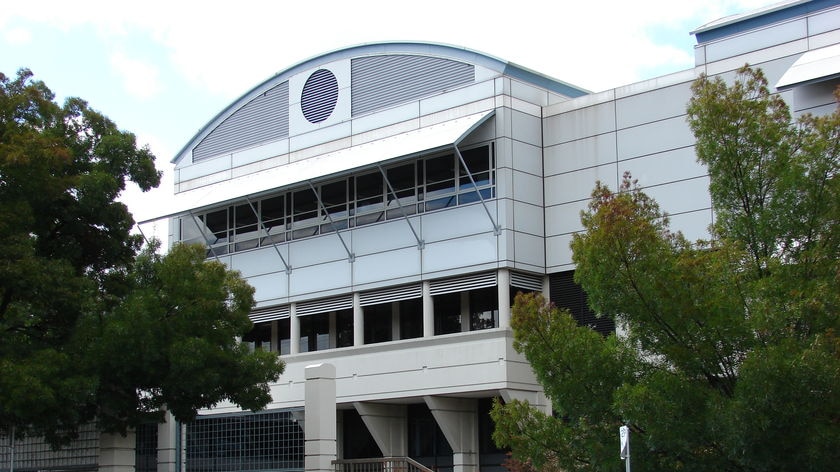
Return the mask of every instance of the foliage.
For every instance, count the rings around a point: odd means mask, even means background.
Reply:
[[[581,215],[585,232],[575,236],[572,245],[576,281],[581,284],[594,311],[614,317],[620,332],[604,338],[574,324],[568,312],[548,305],[538,296],[517,297],[512,318],[516,349],[527,356],[553,405],[553,417],[518,402],[496,406],[492,413],[497,423],[496,442],[512,448],[514,459],[540,467],[544,464],[564,469],[615,470],[618,464],[618,426],[630,425],[633,470],[831,470],[840,459],[840,393],[840,349],[838,308],[840,300],[840,175],[840,110],[824,117],[804,116],[794,122],[784,101],[769,92],[763,73],[745,66],[731,85],[703,76],[695,82],[688,110],[689,123],[696,136],[697,159],[708,167],[715,222],[711,240],[691,242],[670,230],[667,215],[626,175],[617,193],[598,183],[588,210]]]
[[[189,419],[197,409],[227,398],[248,408],[258,408],[268,401],[265,382],[277,378],[283,367],[271,354],[252,354],[234,343],[234,337],[250,330],[247,314],[253,301],[251,291],[237,275],[212,262],[205,262],[200,249],[182,247],[163,258],[150,248],[137,258],[142,238],[129,233],[134,223],[125,205],[115,200],[130,180],[146,191],[158,185],[161,176],[154,168],[154,157],[147,148],[138,148],[134,134],[119,130],[114,123],[78,98],[69,98],[62,107],[54,102],[54,94],[27,70],[21,70],[14,80],[0,73],[0,431],[15,425],[17,434],[42,434],[57,444],[81,424],[97,418],[106,431],[122,431],[144,419],[159,418],[164,404],[181,419]]]

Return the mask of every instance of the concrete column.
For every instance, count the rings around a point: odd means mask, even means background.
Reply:
[[[511,309],[512,301],[510,297],[510,273],[508,269],[504,268],[498,270],[497,279],[498,298],[499,328],[509,328],[510,326]]]
[[[306,420],[305,435],[305,459],[304,464],[306,472],[334,472],[332,461],[337,459],[337,434],[335,368],[332,364],[323,363],[305,367],[305,416]]]
[[[360,303],[360,292],[353,292],[353,322],[354,346],[360,346],[364,344],[364,313],[363,308]]]
[[[134,430],[128,432],[126,436],[118,434],[100,434],[99,472],[135,472],[135,458],[136,436]]]
[[[478,472],[478,435],[477,400],[432,396],[425,396],[424,400],[453,451],[453,472]]]
[[[157,428],[158,432],[157,467],[157,472],[180,472],[177,467],[184,462],[178,460],[178,455],[184,449],[183,444],[184,437],[181,433],[181,426],[175,419],[171,413],[167,411],[165,414],[165,419],[164,423],[160,423]]]
[[[290,354],[298,354],[300,351],[300,324],[296,309],[296,303],[290,303]]]
[[[430,283],[429,281],[422,281],[422,301],[423,323],[423,337],[430,337],[434,336],[434,305],[433,298],[431,294]]]
[[[384,457],[404,457],[408,455],[407,420],[407,408],[403,405],[391,405],[362,402],[354,402],[354,406],[380,449]]]

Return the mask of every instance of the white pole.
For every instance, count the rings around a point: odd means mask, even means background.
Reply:
[[[620,457],[625,460],[625,464],[626,472],[631,472],[630,459],[630,431],[628,426],[625,425],[620,427]]]

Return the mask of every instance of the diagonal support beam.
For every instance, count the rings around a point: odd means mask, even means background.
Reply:
[[[261,217],[261,215],[254,204],[250,199],[251,198],[246,197],[246,200],[250,208],[257,218],[259,230],[265,233],[266,237],[270,237]],[[280,251],[277,243],[272,241],[272,246],[284,265],[286,274],[290,274],[292,272],[292,268],[287,262]]]
[[[395,192],[384,170],[381,165],[376,166],[379,170],[388,189],[388,193],[393,197],[404,219],[408,224],[418,244],[418,249],[420,250],[424,249],[425,245],[424,241],[419,236],[408,216],[408,215]],[[387,202],[384,211],[387,213]]]
[[[325,206],[322,201],[320,194],[311,182],[312,181],[307,181],[310,188],[313,192],[315,196],[318,203],[320,209],[327,217],[332,228],[335,233],[339,238],[345,250],[348,255],[348,259],[351,263],[355,261],[355,256],[349,248],[341,234],[337,226],[331,216],[326,210]]]
[[[205,240],[209,242],[211,240],[205,231],[205,227],[202,222],[198,219],[192,211],[189,211],[190,216],[192,217],[194,222],[201,233]],[[210,248],[211,252],[213,256],[217,262],[222,262],[218,256],[215,251]],[[208,246],[209,248],[209,243]]]
[[[501,227],[495,221],[480,191],[477,186],[473,176],[466,163],[456,143],[453,146],[455,152],[461,164],[466,171],[468,177],[490,221],[496,236],[501,235]]]

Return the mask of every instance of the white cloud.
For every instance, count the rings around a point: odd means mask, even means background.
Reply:
[[[159,69],[153,64],[138,59],[130,58],[123,52],[117,52],[111,55],[110,63],[112,67],[121,78],[124,89],[131,95],[142,100],[147,100],[153,98],[161,92],[162,88]]]
[[[4,32],[4,37],[5,41],[12,45],[18,46],[30,43],[32,39],[32,35],[29,30],[21,27],[15,27]]]

